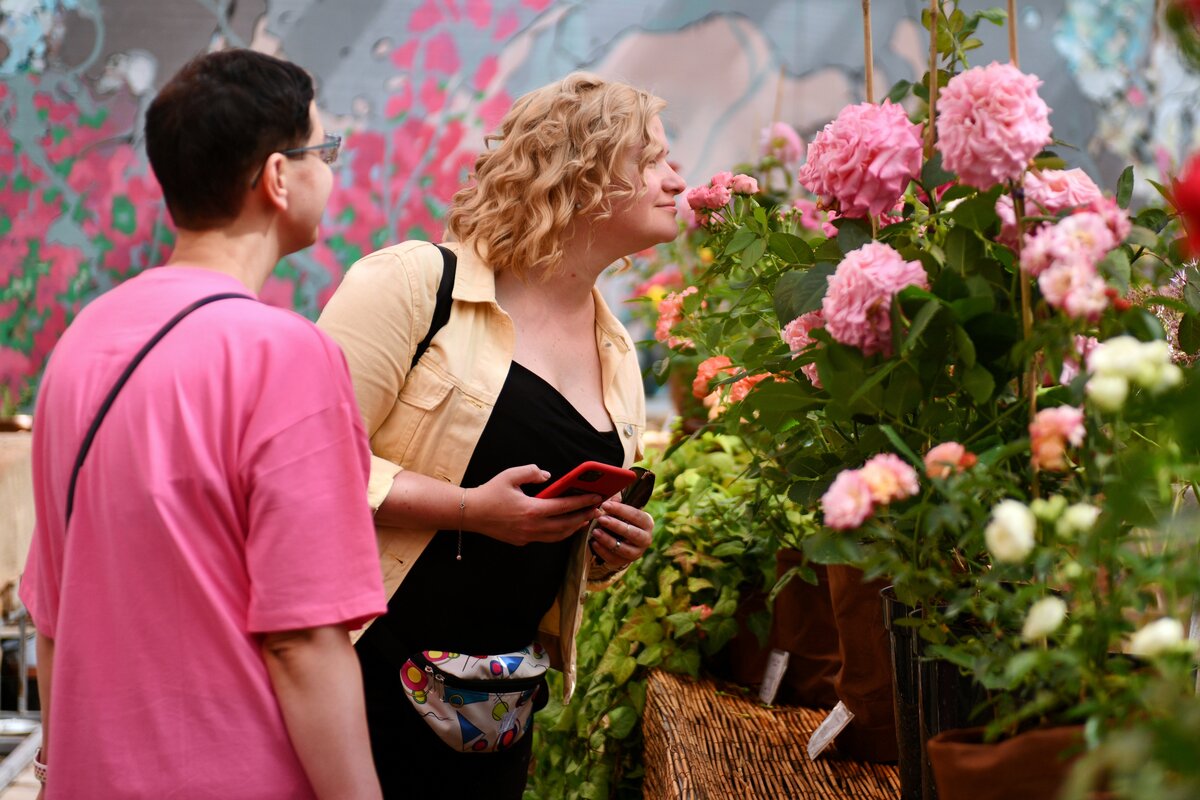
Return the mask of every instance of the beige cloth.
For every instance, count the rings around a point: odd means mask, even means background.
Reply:
[[[457,243],[446,244],[458,257],[450,320],[437,334],[416,367],[409,369],[417,345],[429,331],[442,271],[442,254],[428,242],[404,242],[366,256],[352,266],[316,323],[341,345],[348,361],[356,395],[370,441],[372,465],[368,494],[371,507],[378,508],[390,490],[395,476],[404,468],[459,485],[508,374],[516,337],[511,319],[496,303],[494,273],[473,250]],[[629,334],[611,312],[595,289],[595,341],[601,364],[604,405],[622,440],[625,467],[640,457],[645,410],[640,368]],[[589,581],[587,535],[577,533],[559,599],[540,625],[555,661],[563,669],[565,697],[569,700],[575,685],[575,637],[580,624],[582,600]],[[385,592],[391,597],[437,531],[415,532],[377,525]]]

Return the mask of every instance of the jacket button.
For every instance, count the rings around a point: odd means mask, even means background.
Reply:
[[[634,432],[634,426],[631,424],[626,424],[624,428],[624,434],[627,438],[632,436]]]

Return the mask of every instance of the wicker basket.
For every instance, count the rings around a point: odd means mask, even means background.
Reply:
[[[721,692],[716,684],[654,670],[649,676],[643,726],[645,742],[645,770],[644,797],[648,800],[728,800],[732,798],[792,799],[893,800],[900,794],[897,771],[894,765],[866,764],[824,756],[812,763],[804,750],[810,735],[828,712],[795,707],[766,708],[748,698]]]

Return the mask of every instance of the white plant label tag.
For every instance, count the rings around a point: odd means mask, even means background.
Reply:
[[[810,759],[815,761],[826,748],[835,740],[838,735],[853,719],[854,715],[842,702],[838,703],[811,736],[807,746],[807,752]]]
[[[791,653],[774,648],[769,655],[762,683],[760,687],[759,698],[764,705],[773,705],[776,696],[783,677],[786,671]]]

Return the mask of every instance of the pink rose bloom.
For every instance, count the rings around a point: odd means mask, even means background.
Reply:
[[[1078,375],[1091,352],[1098,344],[1097,337],[1074,335],[1074,345],[1075,355],[1065,355],[1058,383],[1064,385],[1070,384]]]
[[[725,186],[696,187],[687,193],[687,202],[694,211],[713,210],[720,210],[729,203],[732,198],[732,194],[729,188]]]
[[[952,441],[948,441],[935,446],[929,450],[924,459],[926,473],[929,477],[943,479],[970,467],[977,463],[977,457],[966,449],[963,445]]]
[[[713,614],[713,610],[708,604],[699,604],[691,607],[691,611],[698,614],[701,622],[709,618]]]
[[[1041,82],[1036,76],[1023,73],[1012,65],[994,62],[986,67],[975,67],[953,77],[939,95],[937,107],[937,148],[942,155],[945,168],[958,174],[962,183],[984,190],[1004,181],[1018,178],[1025,170],[1032,158],[1051,141],[1051,128],[1048,121],[1049,109],[1036,91]]]
[[[769,372],[757,375],[748,376],[733,383],[730,387],[729,398],[730,402],[738,403],[744,400],[751,390],[759,383],[771,376]]]
[[[840,214],[847,217],[860,217],[877,215],[894,207],[912,178],[918,176],[922,162],[921,126],[911,123],[902,107],[885,100],[881,105],[866,103],[848,106],[814,138],[808,147],[807,158],[798,175],[800,183],[831,206],[835,201]]]
[[[818,207],[816,203],[805,198],[795,198],[792,207],[800,212],[800,224],[810,230],[820,230],[828,238],[836,237],[838,231],[827,219],[827,214]]]
[[[877,454],[867,461],[858,472],[869,488],[873,501],[878,504],[886,504],[911,497],[918,493],[919,487],[918,477],[915,470],[901,458],[891,453]]]
[[[1107,221],[1100,213],[1082,212],[1067,217],[1052,225],[1046,226],[1031,234],[1027,234],[1020,261],[1022,269],[1031,275],[1036,276],[1058,263],[1073,262],[1085,262],[1093,268],[1111,250],[1118,244]]]
[[[897,251],[886,244],[871,242],[845,256],[829,280],[822,308],[829,334],[840,343],[857,347],[866,355],[881,353],[889,357],[892,352],[891,329],[891,305],[893,297],[906,286],[914,285],[927,289],[929,285],[926,273],[918,261],[905,261]]]
[[[811,335],[811,331],[824,327],[825,321],[821,311],[817,310],[805,314],[789,322],[781,331],[781,336],[793,355],[797,355],[807,349],[814,341]],[[801,366],[801,371],[810,381],[815,388],[822,388],[816,364],[812,363]]]
[[[678,293],[673,292],[667,295],[658,305],[659,317],[656,325],[655,336],[656,341],[665,342],[670,348],[689,347],[693,346],[691,340],[673,336],[671,332],[672,328],[682,320],[684,298],[699,291],[697,287],[691,286]]]
[[[1080,169],[1060,170],[1030,171],[1025,177],[1024,188],[1026,200],[1026,214],[1030,216],[1055,216],[1068,210],[1080,208],[1104,198],[1102,192],[1087,174]],[[999,238],[1002,243],[1012,246],[1016,243],[1017,230],[1014,206],[1011,196],[1006,193],[999,197],[995,209],[1003,224]],[[1033,229],[1027,228],[1027,233]]]
[[[729,187],[733,193],[738,194],[752,195],[758,193],[759,189],[757,181],[754,177],[743,174],[739,174],[734,176]]]
[[[1069,406],[1059,406],[1039,411],[1029,426],[1033,467],[1038,470],[1055,471],[1065,471],[1068,467],[1065,454],[1067,444],[1078,447],[1083,441],[1086,430],[1084,423],[1084,413],[1082,409]]]
[[[727,355],[709,357],[698,366],[697,373],[692,386],[693,395],[698,399],[703,399],[710,394],[709,384],[716,376],[723,372],[732,373],[731,360]]]
[[[722,171],[715,174],[710,181],[710,185],[716,187],[722,187],[727,188],[731,187],[734,175],[730,172],[726,171]]]
[[[1085,210],[1100,215],[1106,222],[1115,241],[1114,246],[1122,244],[1131,231],[1132,224],[1127,213],[1121,209],[1114,198],[1099,197],[1091,201]]]
[[[762,130],[761,147],[762,155],[773,157],[786,166],[797,162],[803,153],[803,144],[799,135],[791,125],[783,122],[776,122]]]
[[[1084,261],[1065,261],[1056,264],[1042,273],[1038,278],[1039,287],[1048,304],[1073,318],[1094,320],[1109,306],[1109,294],[1107,284],[1095,271],[1094,267]]]
[[[857,528],[870,516],[873,510],[873,503],[870,487],[857,470],[845,470],[839,474],[821,500],[825,524],[834,529],[845,530]]]

